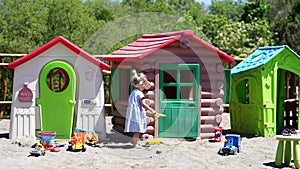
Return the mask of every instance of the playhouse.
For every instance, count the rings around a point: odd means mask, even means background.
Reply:
[[[116,131],[123,132],[128,102],[128,97],[132,88],[130,84],[130,73],[132,69],[145,73],[148,79],[152,83],[145,89],[145,95],[148,99],[148,104],[158,112],[167,116],[150,122],[147,129],[147,133],[156,137],[201,138],[210,138],[214,137],[214,131],[220,124],[222,120],[221,115],[223,112],[223,97],[224,93],[223,82],[224,78],[223,63],[235,61],[234,59],[218,49],[196,36],[192,30],[185,30],[181,31],[153,34],[144,34],[141,38],[102,58],[112,62],[111,86],[114,109],[112,122]]]
[[[99,137],[106,138],[104,102],[103,70],[109,70],[110,66],[98,60],[87,53],[64,38],[59,36],[34,51],[15,61],[9,64],[8,67],[14,69],[13,95],[11,112],[10,135],[11,139],[22,137],[35,137],[38,131],[47,131],[56,132],[56,138],[61,139],[69,139],[75,127],[87,130],[94,130],[102,133]]]
[[[243,61],[233,68],[231,72],[232,78],[231,98],[230,107],[231,129],[236,132],[254,134],[260,136],[273,136],[279,133],[281,133],[284,128],[292,128],[299,129],[299,118],[298,114],[299,110],[298,96],[299,90],[300,60],[300,56],[287,46],[271,46],[269,47],[260,47],[250,55]]]

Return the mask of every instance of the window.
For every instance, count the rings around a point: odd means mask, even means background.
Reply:
[[[250,95],[249,80],[247,79],[243,79],[245,80],[240,81],[236,87],[236,92],[239,103],[248,104],[250,103]]]
[[[47,84],[50,90],[54,91],[55,92],[59,92],[64,91],[67,87],[69,83],[69,77],[67,73],[64,69],[60,68],[54,68],[48,73],[47,78]]]
[[[196,97],[194,89],[195,85],[197,85],[197,81],[200,79],[195,79],[195,69],[186,65],[169,64],[165,64],[161,66],[160,75],[160,88],[163,91],[161,97],[164,100],[196,100]]]

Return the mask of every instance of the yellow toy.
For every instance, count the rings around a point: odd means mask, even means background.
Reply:
[[[159,118],[164,117],[167,115],[159,113],[158,114],[155,110],[151,109],[153,110],[147,110],[146,113],[147,116],[152,117]]]
[[[98,147],[99,145],[98,146],[99,140],[98,134],[94,131],[88,131],[87,134],[86,144],[87,144],[93,147]]]
[[[80,151],[84,152],[86,151],[86,147],[84,146],[86,138],[86,131],[79,129],[75,129],[74,135],[71,139],[71,141],[69,141],[69,145],[68,146],[67,151]]]
[[[160,144],[162,142],[160,140],[156,139],[149,139],[147,142],[147,144],[153,145],[156,144]]]
[[[43,145],[39,143],[35,143],[32,147],[32,151],[31,149],[30,154],[32,156],[37,156],[35,157],[40,156],[44,156],[46,152],[45,153],[45,149]]]
[[[157,118],[165,117],[167,115],[159,113],[155,113],[155,115],[153,115]]]

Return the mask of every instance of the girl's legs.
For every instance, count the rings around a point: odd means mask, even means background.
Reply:
[[[134,131],[132,140],[133,146],[133,147],[137,147],[138,145],[139,137],[140,133],[136,132],[135,133]]]

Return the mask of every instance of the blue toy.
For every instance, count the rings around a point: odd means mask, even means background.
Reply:
[[[227,134],[225,137],[224,143],[224,147],[220,148],[219,149],[218,154],[223,155],[235,155],[240,152],[241,146],[241,140],[240,135],[232,134]]]

